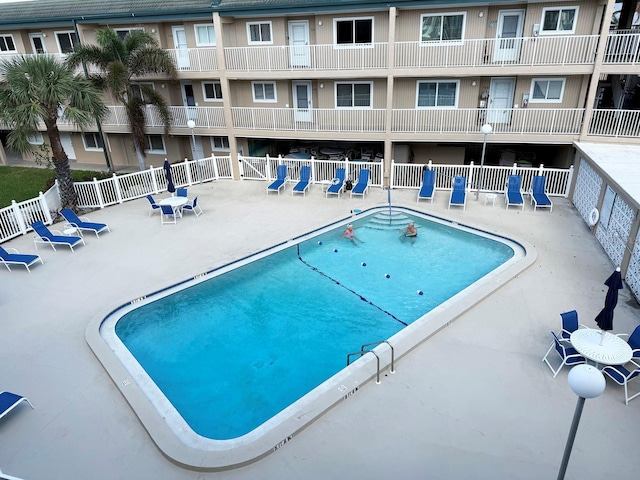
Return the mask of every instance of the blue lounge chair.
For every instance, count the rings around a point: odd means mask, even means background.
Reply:
[[[280,189],[284,189],[286,180],[288,179],[287,170],[287,165],[279,165],[277,168],[277,179],[273,182],[267,187],[267,195],[271,191],[276,191],[279,196]]]
[[[196,216],[197,217],[204,212],[202,211],[201,207],[198,204],[198,197],[196,196],[193,201],[192,204],[187,204],[182,207],[184,213],[185,212],[193,212]]]
[[[18,405],[22,402],[26,402],[33,408],[34,408],[30,401],[25,397],[6,391],[0,392],[0,418],[1,418]]]
[[[370,173],[370,169],[361,169],[358,177],[357,182],[353,187],[350,194],[350,198],[354,195],[361,195],[364,199],[364,195],[367,193],[369,187]]]
[[[508,181],[507,186],[505,190],[505,196],[506,210],[512,205],[520,206],[524,211],[524,202],[523,193],[521,189],[521,185],[522,177],[519,175],[510,175]]]
[[[100,233],[104,231],[110,231],[109,227],[105,224],[101,223],[90,222],[87,217],[78,217],[74,211],[70,209],[63,209],[61,213],[67,221],[67,224],[64,226],[73,227],[79,230],[93,231],[98,238]]]
[[[554,379],[565,364],[571,366],[579,364],[586,363],[586,361],[570,344],[568,340],[560,340],[556,334],[552,331],[550,332],[553,337],[553,342],[542,360],[547,364],[553,374]],[[561,357],[561,362],[557,369],[553,368],[548,359],[548,356],[555,346],[556,353]]]
[[[151,195],[147,195],[146,197],[150,204],[150,206],[149,217],[154,211],[159,210],[160,210],[160,206],[156,203],[154,199]]]
[[[19,254],[16,249],[8,248],[14,252],[11,252],[6,250],[0,246],[0,263],[4,264],[10,272],[11,270],[10,265],[24,265],[30,274],[30,267],[34,264],[38,262],[38,261],[43,264],[43,262],[39,255],[25,254]]]
[[[38,243],[49,244],[56,251],[55,245],[65,245],[70,247],[72,252],[74,252],[73,247],[74,247],[80,244],[85,245],[84,239],[78,236],[64,235],[60,232],[55,230],[51,231],[40,221],[37,221],[31,224],[31,226],[37,235],[34,238],[34,244],[37,250]]]
[[[293,187],[292,191],[292,195],[296,193],[301,193],[306,197],[306,192],[309,186],[310,179],[311,173],[311,167],[307,165],[303,165],[300,170],[300,179],[298,183]]]
[[[433,204],[433,200],[435,191],[435,170],[426,170],[423,172],[422,185],[418,194],[417,201],[418,203],[421,199],[430,200]]]
[[[327,188],[325,196],[328,197],[329,194],[335,194],[339,197],[344,188],[344,184],[345,180],[346,172],[344,168],[336,168],[335,175],[331,182],[330,186]]]
[[[453,186],[449,202],[449,210],[451,206],[463,206],[463,209],[466,209],[466,177],[462,176],[455,176],[453,182]]]
[[[552,213],[553,204],[552,202],[546,193],[546,189],[545,185],[546,181],[546,176],[534,176],[532,181],[532,185],[530,195],[531,202],[534,206],[534,213],[537,208],[549,208]]]
[[[188,195],[187,189],[185,188],[178,188],[176,191],[176,196],[181,197],[187,197]]]

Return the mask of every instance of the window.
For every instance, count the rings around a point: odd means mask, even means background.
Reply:
[[[578,12],[578,6],[574,7],[544,8],[542,16],[542,34],[565,34],[574,33]]]
[[[359,18],[357,19],[338,19],[334,20],[335,24],[335,43],[338,45],[373,44],[373,18]]]
[[[147,139],[149,147],[146,153],[153,154],[166,154],[165,144],[162,135],[147,135]]]
[[[529,103],[561,103],[565,84],[565,79],[537,78],[532,79],[530,97]]]
[[[252,82],[253,98],[254,102],[277,102],[276,93],[275,82]]]
[[[85,132],[83,135],[84,146],[86,151],[103,151],[103,144],[102,137],[98,133],[92,132]]]
[[[78,43],[76,35],[72,30],[67,32],[56,32],[56,37],[58,44],[60,53],[67,54],[73,52],[74,46]]]
[[[357,83],[336,83],[336,108],[372,108],[372,96],[373,86],[372,82],[359,82]]]
[[[34,54],[46,54],[46,49],[43,35],[40,33],[33,33],[29,34]]]
[[[43,137],[41,132],[37,131],[30,135],[29,135],[27,140],[29,144],[34,145],[42,145],[44,142]]]
[[[248,41],[249,44],[271,44],[273,43],[271,31],[272,31],[272,26],[271,22],[263,22],[259,23],[247,23]]]
[[[230,149],[229,144],[228,137],[222,136],[215,136],[211,137],[211,144],[212,150],[223,151],[229,151]]]
[[[466,15],[464,12],[459,14],[421,15],[421,42],[427,42],[458,41],[462,41],[463,37]]]
[[[213,24],[202,24],[200,25],[194,25],[196,40],[196,46],[215,46],[216,44],[215,32]]]
[[[153,82],[141,82],[130,85],[130,90],[132,94],[135,98],[141,98],[146,104],[149,100],[144,94],[142,86],[143,85],[153,90],[156,88]]]
[[[459,81],[423,81],[417,83],[417,108],[444,107],[457,107],[457,94],[459,86]]]
[[[205,101],[222,101],[222,93],[221,86],[220,82],[203,82],[203,86],[204,98]]]
[[[15,52],[16,50],[12,35],[0,35],[0,52]]]

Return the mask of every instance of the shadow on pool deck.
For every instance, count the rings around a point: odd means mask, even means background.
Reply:
[[[396,364],[396,374],[384,376],[380,385],[369,383],[346,402],[342,402],[270,456],[245,467],[221,473],[194,472],[176,466],[163,457],[85,342],[84,331],[92,318],[127,301],[349,215],[352,209],[386,204],[387,192],[374,188],[366,198],[325,198],[316,185],[305,198],[289,194],[266,196],[264,182],[230,181],[190,187],[190,197],[198,193],[204,216],[186,216],[175,225],[161,225],[157,214],[149,218],[146,198],[89,213],[90,220],[109,223],[112,233],[86,238],[87,245],[74,252],[39,248],[45,264],[35,267],[30,275],[18,268],[0,273],[0,357],[3,367],[0,388],[28,396],[36,410],[18,408],[0,421],[0,467],[5,473],[28,479],[177,479],[331,478],[532,479],[556,477],[576,400],[566,382],[567,368],[555,380],[541,359],[552,340],[548,331],[560,327],[560,312],[577,308],[582,323],[595,327],[593,319],[604,303],[604,281],[614,268],[568,199],[554,198],[554,213],[506,210],[500,197],[494,208],[470,196],[466,210],[447,210],[448,193],[438,191],[433,205],[415,202],[417,191],[392,191],[392,202],[530,242],[538,251],[536,263]],[[624,405],[622,388],[609,381],[603,395],[586,403],[569,466],[567,479],[635,478],[637,433],[640,429],[640,399]],[[638,307],[625,288],[615,313],[614,332],[629,333],[640,321]],[[25,253],[35,252],[30,234],[4,244]],[[416,245],[428,248],[428,238],[419,238]]]

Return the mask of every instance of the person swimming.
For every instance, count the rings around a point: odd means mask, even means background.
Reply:
[[[361,241],[359,242],[364,243],[363,241],[356,236],[355,231],[352,224],[348,224],[342,235],[343,238],[346,238],[351,241],[352,244],[357,245],[356,241]]]
[[[402,234],[400,238],[403,243],[406,238],[411,238],[411,243],[414,243],[416,238],[418,234],[417,228],[415,227],[414,222],[409,222],[409,224],[404,228],[400,230]]]

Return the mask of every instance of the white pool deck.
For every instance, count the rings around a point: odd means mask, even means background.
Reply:
[[[380,479],[549,479],[557,475],[577,398],[567,385],[567,366],[555,379],[541,359],[551,343],[550,329],[559,330],[561,312],[577,308],[582,323],[595,328],[594,318],[604,304],[605,282],[614,267],[567,198],[554,198],[554,212],[505,209],[501,195],[493,208],[469,194],[467,208],[447,210],[448,192],[437,192],[434,204],[415,202],[416,190],[393,190],[392,202],[531,243],[538,250],[536,263],[397,362],[395,375],[384,374],[380,385],[370,382],[349,399],[335,406],[277,451],[250,465],[223,472],[200,472],[181,468],[164,457],[85,342],[85,330],[92,319],[130,300],[349,215],[351,209],[385,205],[388,192],[374,188],[366,198],[325,198],[318,185],[305,197],[290,195],[290,184],[283,195],[265,194],[266,183],[225,181],[190,187],[189,196],[197,194],[205,214],[197,218],[188,214],[175,225],[160,225],[158,213],[148,217],[149,205],[145,198],[87,214],[91,220],[108,223],[112,231],[98,238],[86,233],[86,245],[75,250],[38,247],[45,264],[33,267],[31,275],[19,267],[0,273],[0,388],[27,396],[36,408],[22,405],[0,420],[0,468],[3,473],[30,480],[83,479],[320,479],[335,478]],[[637,479],[640,398],[625,406],[622,387],[609,380],[603,396],[586,402],[566,475],[566,479]],[[614,333],[630,333],[640,322],[639,306],[626,289],[622,290],[614,321]],[[35,253],[31,234],[5,243],[23,253]],[[414,247],[428,249],[428,238],[419,237]],[[640,390],[640,379],[629,387]]]

